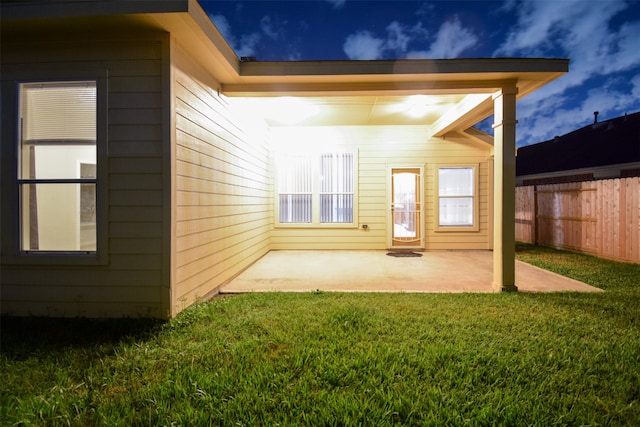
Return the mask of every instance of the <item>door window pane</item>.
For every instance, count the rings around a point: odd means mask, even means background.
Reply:
[[[419,219],[420,209],[418,205],[419,185],[418,184],[421,175],[411,172],[392,173],[393,199],[394,238],[413,238],[418,237],[417,228],[419,224]]]

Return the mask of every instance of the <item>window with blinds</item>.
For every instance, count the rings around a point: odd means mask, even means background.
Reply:
[[[355,157],[354,153],[290,154],[278,155],[277,168],[277,196],[278,220],[280,224],[354,224]]]
[[[450,226],[461,227],[471,227],[475,225],[476,173],[474,167],[438,167],[438,216],[439,226],[444,227]]]
[[[353,153],[329,153],[320,155],[320,223],[353,223],[354,174],[354,168]]]
[[[300,155],[289,155],[281,157],[278,163],[278,187],[279,209],[279,223],[312,223],[312,215],[313,181],[312,159],[306,156]]]
[[[73,82],[50,82],[24,83],[19,86],[19,111],[20,129],[18,160],[18,182],[20,198],[20,218],[21,250],[26,251],[72,251],[95,252],[97,246],[96,221],[97,149],[97,81],[77,81]]]

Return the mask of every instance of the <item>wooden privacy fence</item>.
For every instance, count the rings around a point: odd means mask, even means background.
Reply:
[[[524,242],[584,252],[600,257],[630,262],[640,262],[640,177],[606,180],[516,187],[516,240]]]

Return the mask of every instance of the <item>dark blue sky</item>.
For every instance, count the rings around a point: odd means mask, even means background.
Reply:
[[[593,111],[600,111],[600,119],[604,120],[640,110],[640,1],[610,0],[439,1],[309,0],[272,1],[266,0],[241,1],[199,0],[201,4],[239,56],[254,56],[259,60],[304,60],[509,57],[558,57],[571,59],[569,73],[541,90],[521,100],[518,105],[518,146],[536,143],[573,130],[593,121]]]

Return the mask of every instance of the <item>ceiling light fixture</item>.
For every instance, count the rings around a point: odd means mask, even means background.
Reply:
[[[408,97],[405,103],[405,110],[407,114],[413,117],[418,118],[424,117],[433,107],[438,102],[437,97],[430,96],[426,95],[413,95]]]

